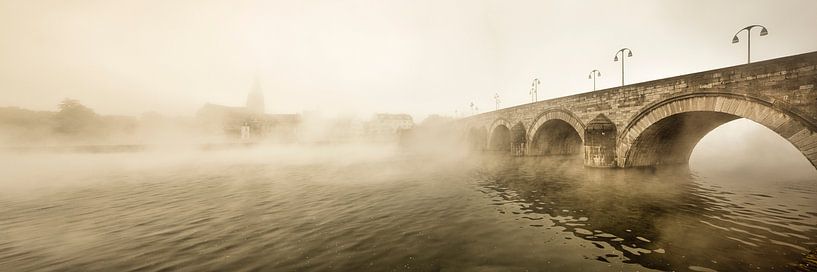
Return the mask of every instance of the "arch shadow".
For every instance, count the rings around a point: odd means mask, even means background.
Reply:
[[[488,149],[496,151],[509,151],[511,143],[510,142],[510,134],[511,122],[504,118],[498,118],[493,121],[489,127],[488,132]]]
[[[544,111],[537,116],[528,131],[527,135],[531,135],[528,141],[527,155],[569,155],[581,153],[585,132],[585,126],[575,115],[568,111],[563,109],[550,109]]]
[[[673,97],[654,104],[644,109],[632,118],[619,136],[616,153],[617,153],[619,167],[654,166],[658,165],[687,163],[694,147],[706,134],[724,123],[741,118],[746,118],[767,127],[792,143],[817,169],[817,126],[796,113],[788,110],[786,106],[756,97],[726,93],[695,93]]]

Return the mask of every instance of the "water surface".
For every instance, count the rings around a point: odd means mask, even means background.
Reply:
[[[350,150],[337,149],[316,154],[259,151],[201,152],[171,156],[161,153],[16,155],[2,175],[0,199],[0,266],[9,271],[566,271],[650,270],[745,271],[787,270],[817,245],[817,179],[754,180],[749,177],[737,178],[711,177],[682,167],[654,170],[624,170],[584,169],[579,158],[479,156],[468,160],[443,159],[387,152],[354,153]]]

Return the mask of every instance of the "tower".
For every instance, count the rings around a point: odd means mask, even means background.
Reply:
[[[260,80],[258,76],[256,76],[252,89],[247,98],[246,105],[247,110],[253,113],[261,114],[265,113],[265,108],[264,97],[261,89]]]

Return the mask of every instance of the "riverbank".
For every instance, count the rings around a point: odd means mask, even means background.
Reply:
[[[260,144],[256,142],[240,142],[236,143],[214,143],[200,144],[178,145],[160,145],[138,144],[106,145],[83,145],[61,146],[29,146],[7,147],[0,147],[0,152],[35,153],[114,153],[137,152],[149,150],[174,149],[185,149],[214,150],[253,147]]]

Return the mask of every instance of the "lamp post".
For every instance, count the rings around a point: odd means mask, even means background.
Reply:
[[[539,79],[538,81],[538,78],[534,78],[531,87],[530,94],[532,98],[533,103],[534,102],[538,101],[538,85],[541,83]]]
[[[750,55],[751,53],[751,29],[755,28],[756,27],[760,27],[761,29],[759,36],[764,36],[768,35],[768,31],[764,26],[758,25],[751,25],[739,30],[733,37],[732,42],[733,44],[739,42],[739,40],[737,36],[741,32],[745,30],[747,31],[747,64],[750,63],[751,59]]]
[[[499,104],[501,103],[500,98],[498,94],[499,93],[495,93],[494,99],[495,101],[495,110],[498,110]]]
[[[621,76],[622,82],[622,87],[624,84],[624,68],[625,50],[627,53],[626,57],[632,57],[632,51],[628,48],[623,48],[618,51],[617,51],[615,56],[614,58],[614,62],[619,60],[618,55],[621,54],[621,58],[622,70],[621,68],[622,74],[622,78]]]
[[[594,71],[593,69],[589,75],[588,74],[588,79],[592,79],[593,81],[593,91],[597,90],[596,89],[596,77],[600,77],[601,75],[599,71],[594,69]]]

